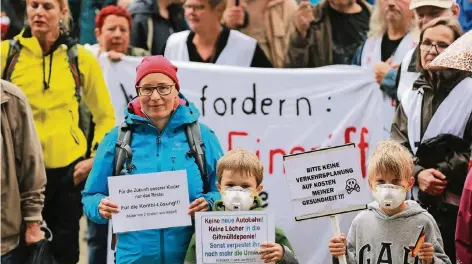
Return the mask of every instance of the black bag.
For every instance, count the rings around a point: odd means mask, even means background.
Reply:
[[[455,184],[450,184],[456,179],[460,177],[460,175],[467,175],[467,167],[461,168],[457,168],[452,171],[444,172],[439,165],[441,163],[449,160],[457,153],[461,153],[468,152],[469,144],[463,139],[451,134],[441,134],[425,141],[419,145],[416,154],[417,159],[415,163],[425,168],[433,168],[438,170],[445,174],[446,180],[450,182],[448,189],[459,196],[462,192],[462,184],[459,189]],[[418,199],[423,206],[437,206],[442,202],[442,197],[433,196],[424,192],[419,190],[418,195]]]
[[[25,264],[57,264],[53,256],[49,240],[43,239],[27,247],[28,253],[28,258]]]
[[[45,232],[45,238],[35,243],[30,245],[26,247],[27,253],[27,259],[25,264],[58,264],[54,258],[51,248],[50,242],[53,238],[52,233],[47,227],[41,225],[41,230]]]

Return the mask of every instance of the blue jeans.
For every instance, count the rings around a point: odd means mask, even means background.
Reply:
[[[108,224],[97,224],[87,219],[88,225],[88,248],[89,260],[88,264],[103,264],[107,263],[107,244],[108,228]]]
[[[26,255],[25,248],[24,246],[20,244],[19,246],[1,257],[1,263],[4,264],[21,264],[25,262],[26,261],[25,257]]]

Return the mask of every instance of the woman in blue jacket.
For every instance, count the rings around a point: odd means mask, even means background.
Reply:
[[[186,170],[187,174],[190,202],[189,214],[193,216],[194,212],[211,210],[214,201],[221,198],[216,187],[216,163],[223,153],[217,137],[207,126],[200,124],[201,135],[205,148],[205,158],[208,177],[208,192],[204,193],[204,184],[198,167],[193,157],[187,155],[190,149],[185,132],[185,126],[198,120],[200,114],[194,104],[187,101],[179,92],[180,88],[177,77],[177,68],[162,56],[153,56],[144,58],[137,68],[136,87],[139,97],[130,103],[126,115],[125,120],[129,126],[133,128],[132,139],[130,145],[133,155],[133,163],[132,170],[125,174],[131,177],[135,174],[139,174],[178,170]],[[157,263],[168,264],[180,264],[184,262],[186,251],[194,230],[193,226],[189,226],[122,233],[118,234],[116,249],[116,263],[153,264]],[[115,151],[119,127],[110,131],[99,145],[91,173],[88,178],[83,194],[84,213],[93,221],[99,224],[106,224],[113,214],[118,212],[118,205],[109,199],[107,177],[113,175]]]

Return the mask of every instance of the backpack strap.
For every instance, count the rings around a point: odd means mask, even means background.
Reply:
[[[18,61],[19,55],[22,47],[18,40],[16,39],[11,39],[9,42],[9,47],[7,59],[3,74],[2,75],[2,79],[9,81],[11,80],[11,76],[13,72],[15,66]]]
[[[132,158],[133,154],[130,146],[132,133],[133,132],[130,126],[124,121],[119,128],[118,137],[115,148],[115,156],[114,160],[115,162],[114,171],[113,175],[120,175],[125,173],[123,169],[124,164],[128,173],[129,173],[136,167],[132,163]]]
[[[81,79],[80,72],[78,64],[78,50],[77,45],[73,45],[69,47],[68,46],[67,53],[70,71],[72,73],[75,84],[75,97],[80,105],[81,99],[82,84]]]
[[[190,147],[190,151],[186,154],[193,156],[198,167],[200,171],[202,179],[204,193],[207,193],[209,190],[208,175],[206,169],[206,164],[204,144],[202,138],[200,128],[198,121],[192,123],[185,126],[185,131],[188,143]]]

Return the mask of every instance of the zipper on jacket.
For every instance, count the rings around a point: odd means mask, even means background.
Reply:
[[[172,169],[170,170],[175,171],[175,163],[176,157],[175,156],[171,156],[172,168]]]
[[[73,129],[72,125],[70,128],[70,133],[72,136],[74,140],[77,145],[80,145],[79,137],[78,136]],[[71,114],[72,122],[73,124],[75,120],[73,114],[71,110],[69,110],[70,114]]]

